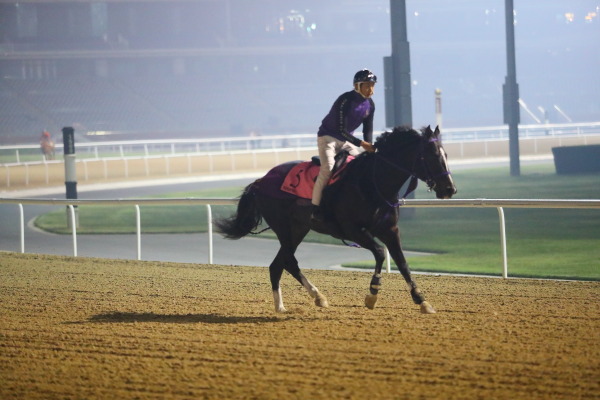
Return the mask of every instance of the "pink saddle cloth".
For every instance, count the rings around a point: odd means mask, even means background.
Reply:
[[[292,168],[286,176],[280,188],[283,191],[305,199],[311,199],[315,182],[321,167],[310,161],[306,162],[302,162]],[[328,184],[332,184],[340,178],[342,172],[348,164],[348,163],[355,158],[352,156],[348,156],[347,161],[333,174],[328,183]]]

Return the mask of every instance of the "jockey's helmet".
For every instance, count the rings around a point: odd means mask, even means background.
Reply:
[[[364,69],[359,71],[354,75],[353,83],[355,84],[365,82],[371,82],[375,83],[377,82],[377,78],[375,74],[369,70],[368,69]]]

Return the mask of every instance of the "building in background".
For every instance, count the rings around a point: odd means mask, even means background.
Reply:
[[[29,0],[25,2],[0,0],[0,144],[31,141],[30,134],[44,128],[56,131],[69,125],[92,141],[104,137],[117,138],[198,137],[245,135],[253,128],[265,134],[316,131],[325,112],[340,90],[350,89],[352,74],[365,66],[383,75],[383,57],[390,54],[389,0],[230,0],[74,1]],[[411,44],[413,119],[415,126],[435,123],[434,89],[439,88],[444,94],[444,127],[457,127],[502,124],[502,85],[505,72],[503,0],[434,0],[426,1],[407,1],[408,35]],[[596,78],[600,55],[595,48],[600,32],[597,0],[530,0],[515,3],[517,60],[521,97],[533,109],[554,110],[557,104],[574,122],[600,120],[600,87]],[[376,91],[375,130],[384,130],[383,84]],[[549,113],[549,122],[563,122],[561,114]]]

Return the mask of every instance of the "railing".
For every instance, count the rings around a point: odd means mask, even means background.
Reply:
[[[122,157],[129,155],[138,155],[148,156],[152,154],[170,155],[206,152],[219,152],[261,149],[283,149],[309,147],[315,147],[315,133],[306,133],[302,134],[287,134],[221,138],[193,139],[136,140],[124,141],[78,142],[76,146],[79,158]],[[600,134],[600,122],[588,122],[590,123],[546,124],[519,125],[519,139],[569,136],[583,136]],[[508,129],[506,125],[495,126],[460,128],[443,128],[444,143],[490,140],[503,140],[508,138]],[[20,164],[23,151],[37,154],[38,160],[42,161],[43,157],[40,152],[39,145],[14,145],[10,146],[0,146],[0,154],[15,154],[10,163]],[[57,155],[62,154],[62,144],[57,140],[56,147]]]
[[[164,177],[175,175],[206,174],[257,171],[265,171],[271,167],[285,161],[308,159],[317,152],[314,145],[306,147],[293,147],[255,148],[248,150],[237,150],[190,153],[170,152],[159,156],[155,153],[146,155],[88,158],[78,152],[76,161],[78,181],[82,184],[100,180],[130,178]],[[47,185],[57,185],[64,183],[63,159],[54,161],[33,162],[0,164],[0,188],[24,188]],[[595,135],[535,136],[520,140],[520,156],[552,156],[552,147],[596,144],[600,144],[600,134]],[[465,141],[445,143],[445,149],[455,159],[484,159],[490,157],[508,157],[508,147],[505,139],[488,139],[480,141]]]
[[[79,183],[88,183],[94,181],[112,179],[122,179],[154,177],[167,177],[173,175],[209,174],[257,170],[265,171],[273,166],[286,161],[306,159],[315,154],[314,147],[302,148],[240,150],[224,152],[191,153],[122,157],[107,157],[95,159],[76,159],[77,174]],[[33,187],[54,184],[60,184],[64,182],[63,160],[54,160],[41,162],[30,162],[18,164],[0,164],[0,187],[13,188]]]
[[[236,205],[238,200],[227,198],[190,198],[168,199],[125,199],[103,200],[73,200],[51,199],[30,199],[26,198],[14,199],[0,198],[0,204],[17,204],[20,212],[20,225],[21,253],[25,253],[25,229],[23,205],[62,205],[68,207],[71,224],[73,248],[73,256],[77,257],[77,236],[75,206],[94,205],[131,205],[135,207],[136,215],[137,259],[141,261],[141,222],[139,205],[206,205],[207,209],[208,237],[208,263],[213,264],[213,229],[211,205]],[[583,209],[600,209],[600,200],[541,200],[519,199],[476,199],[422,200],[402,199],[400,207],[435,208],[494,208],[498,210],[500,230],[501,249],[503,261],[502,276],[508,279],[508,261],[504,212],[504,208],[560,208]],[[390,257],[386,250],[386,271],[390,272]]]

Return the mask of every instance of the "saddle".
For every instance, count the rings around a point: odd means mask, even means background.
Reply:
[[[280,188],[280,190],[301,198],[307,199],[311,199],[315,182],[320,170],[320,158],[314,155],[310,161],[302,162],[293,167],[286,176]],[[327,185],[329,185],[339,180],[348,163],[356,157],[349,155],[348,151],[342,151],[336,155],[335,162],[331,177]]]

